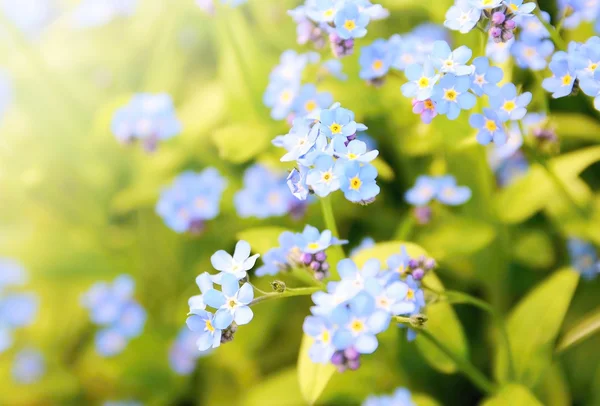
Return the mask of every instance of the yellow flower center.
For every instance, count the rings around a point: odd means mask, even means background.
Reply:
[[[308,246],[309,249],[314,250],[319,248],[319,244],[315,242],[311,242],[313,243],[309,243]]]
[[[596,63],[591,63],[588,67],[589,70],[593,72],[598,68],[598,64]]]
[[[421,88],[425,88],[429,86],[429,78],[425,77],[421,77],[418,82],[418,86]]]
[[[516,104],[514,101],[510,100],[509,101],[505,101],[502,108],[507,112],[511,112],[516,108]]]
[[[429,110],[433,110],[434,108],[434,103],[429,99],[428,99],[424,101],[424,107]]]
[[[329,128],[333,135],[334,134],[338,134],[342,132],[342,127],[340,124],[334,123],[332,124],[331,124]]]
[[[325,11],[324,11],[323,15],[327,18],[332,17],[335,11],[333,11],[335,10],[331,8],[329,9]]]
[[[384,297],[380,297],[378,301],[380,306],[385,308],[386,307],[389,305],[389,301]]]
[[[347,158],[350,160],[356,159],[357,157],[357,155],[353,153],[351,153],[351,152],[347,154]]]
[[[516,12],[518,10],[518,6],[516,4],[512,3],[508,5],[510,6],[508,7],[512,10],[510,11]]]
[[[357,190],[359,190],[362,184],[362,181],[358,178],[360,177],[356,176],[350,180],[350,189]]]
[[[454,64],[455,63],[451,60],[446,60],[445,62],[444,60],[444,65],[447,67],[452,67]]]
[[[328,183],[329,182],[332,180],[333,176],[331,172],[332,171],[327,171],[322,174],[322,179],[323,181]]]
[[[534,48],[528,47],[527,47],[524,52],[526,57],[530,58],[534,56],[536,52]]]
[[[449,101],[453,102],[456,101],[458,94],[454,89],[445,89],[445,91],[444,98]]]
[[[313,100],[310,100],[306,102],[304,107],[307,112],[311,112],[312,111],[317,107],[317,103]]]
[[[321,342],[322,340],[325,344],[326,343],[330,342],[331,336],[330,338],[330,334],[328,330],[324,330],[321,337]]]
[[[346,30],[351,31],[356,28],[356,24],[354,20],[346,20],[343,25]]]
[[[489,120],[486,120],[485,125],[486,130],[490,132],[491,133],[496,132],[498,128],[495,122],[496,121],[491,120],[487,119]]]
[[[383,67],[383,61],[379,60],[375,60],[372,64],[372,69],[377,71],[382,69]]]
[[[230,308],[234,308],[236,305],[236,301],[232,299],[230,299],[228,303],[228,304]]]
[[[409,300],[414,300],[415,296],[415,293],[413,289],[408,289],[406,296],[406,299]]]
[[[356,333],[359,333],[363,331],[364,327],[364,323],[362,321],[358,320],[354,320],[351,324],[350,328],[352,328],[350,329]]]
[[[211,333],[215,331],[215,329],[212,324],[210,320],[206,320],[205,325],[206,330],[210,331]]]
[[[565,86],[566,86],[570,85],[572,78],[572,76],[571,75],[567,73],[566,75],[562,77],[562,85]]]
[[[280,100],[281,102],[286,103],[290,101],[292,97],[292,93],[288,90],[284,90],[280,95]]]
[[[267,197],[269,203],[274,204],[278,203],[280,200],[280,196],[277,192],[273,192],[268,195],[268,199]]]
[[[492,4],[493,0],[482,0],[482,5],[486,6]]]
[[[195,206],[200,209],[207,207],[207,201],[203,198],[200,197],[195,200]]]

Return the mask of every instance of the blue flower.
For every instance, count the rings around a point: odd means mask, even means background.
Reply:
[[[515,17],[515,20],[522,31],[521,34],[522,37],[535,37],[539,39],[547,38],[550,36],[547,30],[544,25],[537,16],[527,15],[519,15]],[[541,17],[545,22],[550,23],[550,16],[546,11],[541,11]]]
[[[486,56],[496,63],[504,63],[509,59],[510,55],[510,51],[516,40],[513,38],[505,42],[496,42],[490,38],[487,43],[485,52]]]
[[[336,135],[340,134],[349,137],[353,135],[358,131],[363,131],[367,128],[361,124],[357,124],[354,120],[354,113],[347,109],[340,107],[334,107],[336,108],[327,109],[322,111],[320,117],[320,128],[321,133],[332,139]]]
[[[340,187],[347,199],[352,202],[357,202],[365,204],[372,202],[379,193],[380,189],[375,180],[378,174],[376,168],[370,164],[363,164],[362,166],[357,162],[353,161],[349,161],[338,167],[338,175],[340,179]]]
[[[444,24],[447,28],[463,33],[467,33],[473,29],[479,21],[481,17],[481,10],[475,7],[471,7],[467,4],[463,2],[462,4],[457,4],[453,6],[446,12]]]
[[[524,0],[504,0],[504,3],[510,12],[516,15],[530,15],[536,7],[536,4],[533,2],[524,3]]]
[[[121,334],[127,338],[131,338],[138,337],[142,333],[146,320],[147,316],[144,308],[134,301],[131,301],[124,306],[116,325]]]
[[[4,296],[0,296],[0,324],[9,328],[15,328],[28,326],[33,322],[36,316],[39,304],[37,296],[32,293],[13,293]]]
[[[136,140],[141,140],[145,148],[150,151],[154,150],[158,141],[168,139],[181,132],[181,124],[176,115],[171,97],[166,93],[156,94],[141,93],[134,96],[127,105],[116,111],[111,122],[111,128],[113,133],[120,142],[128,144]]]
[[[218,214],[221,196],[226,186],[226,181],[215,168],[207,168],[199,173],[188,171],[184,172],[175,179],[172,186],[163,190],[156,206],[156,211],[170,228],[179,233],[188,231],[197,232],[201,230],[205,221],[215,218]]]
[[[579,84],[580,88],[585,94],[589,96],[594,97],[594,106],[596,110],[600,111],[600,69],[593,78],[585,77],[580,80]]]
[[[501,6],[503,1],[504,0],[469,0],[469,4],[473,7],[474,7],[480,10],[488,10],[496,8]]]
[[[438,188],[437,199],[444,204],[453,206],[460,205],[468,201],[471,197],[471,191],[469,187],[465,186],[457,186],[455,177],[448,175],[438,178]]]
[[[198,358],[205,355],[209,355],[210,351],[206,351],[200,352],[197,347],[196,343],[200,336],[197,332],[193,332],[186,327],[183,327],[179,332],[175,340],[172,344],[169,350],[169,366],[179,375],[189,375],[195,370]]]
[[[408,66],[415,63],[423,63],[424,61],[418,50],[419,45],[416,38],[411,36],[405,37],[395,34],[388,40],[388,46],[393,57],[392,66],[395,69],[402,71]]]
[[[248,271],[255,265],[256,261],[260,254],[256,254],[250,257],[251,252],[251,248],[249,243],[243,240],[237,242],[233,256],[223,250],[220,250],[214,253],[211,257],[211,263],[214,268],[220,272],[219,274],[212,276],[213,282],[220,284],[223,277],[230,275],[234,276],[236,280],[240,280],[246,276]]]
[[[324,61],[321,65],[321,70],[328,74],[333,76],[338,79],[344,81],[348,78],[347,74],[343,73],[343,65],[339,59],[331,59]]]
[[[216,348],[220,346],[221,342],[222,330],[218,328],[214,325],[214,315],[211,313],[201,309],[191,309],[188,317],[186,323],[190,330],[199,334],[196,344],[199,351],[205,351],[211,348]]]
[[[586,43],[581,45],[577,51],[572,52],[573,66],[577,71],[577,76],[580,81],[586,79],[593,79],[600,66],[600,37],[591,37]]]
[[[495,174],[497,182],[500,187],[506,187],[525,174],[529,168],[529,164],[523,153],[518,152],[501,161],[495,169]]]
[[[254,291],[252,287],[249,283],[244,283],[240,288],[238,280],[233,274],[223,274],[221,281],[222,291],[211,289],[204,294],[204,300],[207,305],[217,310],[214,317],[214,327],[218,329],[225,329],[230,326],[233,321],[238,325],[244,325],[249,323],[253,317],[253,312],[248,306],[254,297]]]
[[[381,284],[378,280],[372,278],[365,282],[365,289],[375,300],[375,305],[377,309],[384,311],[393,315],[402,315],[414,313],[415,305],[412,301],[407,300],[407,297],[409,288],[407,284],[401,281],[394,281],[385,286]]]
[[[333,157],[325,154],[320,154],[314,161],[314,167],[308,172],[307,179],[307,183],[319,197],[324,197],[337,190],[340,188],[339,171],[335,168],[342,164],[336,162]]]
[[[316,0],[311,4],[307,4],[307,8],[306,13],[309,18],[318,23],[329,23],[333,22],[337,11],[337,7],[334,0]]]
[[[200,290],[202,294],[193,296],[188,300],[188,304],[190,309],[202,309],[202,310],[206,308],[206,304],[204,303],[203,296],[207,291],[213,288],[213,283],[210,274],[205,272],[196,277],[196,283]]]
[[[558,98],[570,95],[572,92],[576,77],[576,72],[569,67],[569,62],[564,59],[559,60],[554,60],[550,62],[549,67],[554,76],[543,80],[542,85],[545,90],[553,93],[552,98]]]
[[[595,249],[593,245],[585,241],[578,238],[569,238],[567,245],[570,257],[571,257],[571,264],[584,278],[589,279],[595,278],[600,272],[600,263]]]
[[[368,259],[360,270],[352,259],[346,258],[338,262],[337,269],[341,279],[338,289],[339,291],[344,292],[348,299],[354,297],[356,294],[365,289],[366,283],[369,280],[376,278],[380,273],[380,262],[376,259]]]
[[[300,248],[304,253],[314,254],[318,252],[323,251],[333,245],[340,245],[348,242],[345,240],[339,240],[333,236],[330,230],[324,230],[323,232],[319,232],[316,228],[309,225],[306,225],[301,235],[302,241]]]
[[[15,381],[21,384],[31,384],[36,382],[45,374],[46,368],[45,361],[42,353],[34,349],[28,348],[20,351],[15,355],[12,368],[12,376]]]
[[[361,12],[355,4],[348,3],[336,13],[334,20],[336,33],[344,40],[352,38],[361,38],[365,36],[367,32],[366,27],[368,25],[370,18],[365,12]]]
[[[422,175],[417,178],[415,185],[405,193],[405,200],[410,204],[416,206],[422,206],[426,205],[436,196],[438,188],[438,184],[434,178],[427,176]]]
[[[262,258],[264,265],[258,268],[255,273],[257,276],[274,275],[290,267],[290,255],[294,252],[301,252],[301,249],[305,244],[303,236],[289,231],[285,231],[278,237],[279,246],[268,251]]]
[[[282,162],[297,160],[309,152],[315,145],[320,135],[318,125],[314,125],[306,119],[302,118],[299,118],[294,120],[293,126],[287,134],[281,138],[281,145],[288,151],[281,159]],[[329,110],[322,110],[321,115],[325,112]]]
[[[306,334],[314,339],[314,341],[309,351],[309,358],[315,363],[327,363],[330,361],[335,349],[332,342],[335,332],[332,325],[326,318],[317,316],[307,316],[304,321],[303,326],[303,330]]]
[[[310,169],[302,165],[299,165],[297,170],[295,167],[289,174],[287,178],[287,185],[289,189],[296,198],[302,201],[306,200],[309,194],[309,190],[306,181],[309,170]]]
[[[409,390],[404,388],[397,388],[393,395],[387,396],[370,396],[363,402],[362,406],[414,406],[415,404],[411,398],[411,394]]]
[[[112,357],[122,352],[126,347],[128,342],[127,338],[116,328],[110,327],[98,332],[95,337],[95,346],[97,353],[105,357]]]
[[[476,95],[481,97],[484,93],[488,95],[494,95],[498,93],[499,89],[497,85],[503,78],[503,70],[497,67],[490,67],[489,59],[485,57],[478,57],[473,60],[473,65],[475,69],[472,75],[472,82],[471,89]]]
[[[58,8],[54,1],[44,0],[30,0],[26,3],[22,0],[4,0],[0,2],[0,9],[9,20],[30,39],[37,39],[49,25],[57,14]]]
[[[291,111],[293,103],[298,93],[300,87],[298,82],[285,80],[278,78],[274,79],[271,79],[263,96],[263,102],[267,107],[271,108],[271,117],[276,120],[284,119]]]
[[[475,106],[476,101],[476,97],[472,94],[468,92],[471,84],[471,78],[468,76],[456,76],[452,74],[446,74],[434,87],[431,99],[436,103],[436,109],[439,114],[446,114],[449,120],[454,120],[459,116],[461,109],[469,110]]]
[[[328,92],[318,92],[314,84],[305,84],[300,88],[299,92],[292,105],[292,110],[300,117],[315,113],[322,109],[329,107],[333,102],[333,96]]]
[[[397,280],[405,277],[406,272],[408,269],[408,265],[411,258],[409,256],[405,245],[400,246],[400,253],[392,255],[387,259],[387,266],[389,271],[392,272],[391,278]],[[427,178],[429,177],[420,176],[419,178]]]
[[[434,67],[442,73],[451,73],[458,76],[469,75],[472,73],[472,67],[466,65],[467,61],[471,58],[472,52],[468,47],[462,46],[452,51],[447,42],[443,41],[434,41],[431,59]]]
[[[401,90],[405,97],[414,97],[419,101],[423,101],[430,98],[432,94],[434,85],[437,83],[439,77],[435,72],[430,61],[425,61],[424,65],[416,64],[409,65],[405,70],[405,74],[409,82],[402,85]]]
[[[342,136],[338,136],[333,139],[334,154],[341,160],[346,161],[355,161],[365,163],[370,162],[378,156],[379,151],[375,150],[367,151],[367,144],[357,139],[348,142],[346,138]]]
[[[362,80],[370,80],[383,77],[387,74],[393,61],[394,54],[389,49],[386,39],[377,39],[370,45],[361,48],[361,52],[359,62],[361,69],[359,75]]]
[[[387,329],[389,325],[391,318],[390,314],[384,311],[377,310],[375,306],[375,301],[366,291],[358,294],[349,302],[347,306],[340,306],[334,309],[331,315],[331,321],[341,327],[335,334],[333,338],[333,344],[337,350],[343,350],[352,347],[361,354],[369,354],[374,352],[378,346],[376,335]]]
[[[542,39],[535,36],[527,35],[521,35],[520,40],[516,42],[511,49],[511,51],[515,57],[518,65],[522,68],[528,68],[534,71],[543,70],[547,64],[547,58],[554,52],[554,44],[549,39]]]
[[[486,145],[493,141],[496,145],[502,145],[506,143],[507,138],[503,124],[494,110],[487,108],[483,109],[483,114],[473,114],[470,116],[469,123],[472,127],[479,130],[477,134],[477,140],[481,145]]]
[[[498,115],[499,119],[503,122],[510,120],[519,120],[523,118],[527,112],[526,106],[530,103],[532,96],[530,92],[525,92],[518,96],[515,85],[511,83],[506,83],[501,89],[499,95],[490,96],[489,103],[491,108],[495,110]]]
[[[4,289],[11,286],[19,286],[23,285],[27,282],[28,278],[27,274],[23,266],[18,262],[12,259],[6,258],[0,258],[0,295]]]

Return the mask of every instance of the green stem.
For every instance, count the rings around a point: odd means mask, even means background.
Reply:
[[[326,196],[328,197],[320,198],[323,216],[326,227],[331,231],[334,237],[340,237],[337,227],[333,211],[331,200],[331,196]],[[335,245],[330,248],[330,264],[334,266],[342,259],[345,257],[344,253],[340,245]]]
[[[455,363],[458,369],[474,384],[486,394],[493,394],[497,389],[494,383],[493,383],[481,372],[468,361],[457,355],[450,349],[433,335],[425,329],[419,330],[419,334],[427,339]]]
[[[440,294],[447,296],[448,302],[460,304],[461,303],[470,304],[490,314],[496,323],[499,330],[502,340],[507,352],[507,360],[509,377],[510,381],[514,379],[516,375],[513,356],[506,326],[503,318],[492,306],[484,301],[470,295],[461,292],[451,291],[445,291]]]
[[[557,30],[549,23],[545,21],[541,14],[541,10],[537,1],[538,0],[534,0],[534,3],[536,3],[536,7],[534,13],[550,34],[550,37],[555,44],[558,50],[567,51],[567,46],[565,42],[562,38]]]
[[[309,295],[323,289],[320,287],[304,287],[302,288],[288,288],[283,292],[276,292],[268,293],[255,299],[250,302],[249,306],[250,306],[266,301],[288,297],[301,296]]]

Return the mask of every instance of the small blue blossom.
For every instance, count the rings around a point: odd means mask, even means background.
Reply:
[[[188,300],[188,304],[190,309],[200,309],[204,310],[206,308],[206,304],[204,302],[203,296],[208,290],[213,289],[213,283],[210,274],[205,272],[196,277],[196,283],[202,294],[193,296]]]
[[[504,63],[509,59],[511,54],[510,51],[516,40],[513,38],[505,42],[496,42],[490,38],[487,43],[485,52],[486,56],[496,63]]]
[[[436,179],[428,176],[421,175],[417,179],[415,185],[405,193],[405,200],[410,204],[416,206],[423,206],[428,204],[437,194],[438,186]]]
[[[544,25],[537,16],[529,15],[520,15],[515,17],[515,20],[521,30],[521,36],[534,37],[540,39],[548,38],[550,36],[547,30]],[[550,23],[550,16],[546,11],[541,11],[541,17],[545,22]]]
[[[589,96],[594,97],[594,106],[596,110],[600,111],[600,71],[599,69],[594,78],[584,77],[579,83],[580,88],[585,94]]]
[[[56,16],[58,10],[58,6],[54,0],[2,0],[0,3],[0,9],[4,14],[14,25],[31,39],[37,39],[40,35],[49,25]]]
[[[470,200],[472,194],[470,188],[466,186],[457,186],[456,179],[452,176],[449,175],[438,178],[438,188],[437,198],[441,203],[452,206],[460,205]]]
[[[279,247],[270,249],[262,258],[264,265],[258,268],[255,273],[258,276],[271,275],[275,275],[281,271],[288,269],[291,265],[292,259],[300,260],[301,247],[304,247],[304,239],[302,234],[297,234],[289,231],[285,231],[278,237]]]
[[[504,4],[511,13],[517,15],[530,15],[536,7],[536,5],[534,2],[530,2],[524,3],[524,0],[504,0]]]
[[[317,316],[307,316],[304,321],[303,326],[303,330],[306,334],[314,339],[314,341],[309,351],[309,358],[315,363],[319,363],[323,364],[330,361],[336,349],[332,342],[335,331],[332,325],[326,318]]]
[[[409,390],[404,388],[398,388],[392,395],[376,396],[372,395],[367,398],[362,404],[362,406],[414,406],[416,405],[411,398],[411,394]]]
[[[300,86],[298,82],[283,80],[278,78],[276,79],[271,79],[263,96],[263,102],[267,107],[271,108],[271,117],[276,120],[284,119],[291,111],[293,103],[298,93]]]
[[[486,145],[493,141],[496,145],[501,145],[506,144],[507,136],[504,130],[504,126],[503,124],[494,110],[487,108],[483,108],[483,114],[473,114],[470,116],[469,123],[472,127],[479,130],[477,134],[477,141],[482,145]]]
[[[469,188],[465,186],[457,186],[455,178],[449,175],[436,177],[431,177],[422,175],[418,177],[414,186],[405,193],[405,200],[410,204],[416,206],[425,206],[435,198],[443,204],[455,206],[462,204],[469,200],[471,196],[471,192]],[[406,254],[400,259],[406,261]],[[404,269],[402,266],[398,272],[402,273]]]
[[[221,343],[222,330],[214,326],[214,315],[206,310],[198,309],[191,309],[188,317],[186,321],[188,328],[192,331],[199,334],[196,344],[199,351],[205,351],[211,348],[215,348],[219,347]]]
[[[574,237],[568,239],[567,246],[571,260],[571,264],[584,278],[589,279],[595,278],[600,272],[600,264],[597,253],[593,245],[583,240]]]
[[[302,165],[299,165],[297,170],[295,167],[289,174],[287,178],[287,185],[292,194],[300,201],[305,201],[308,197],[309,193],[309,189],[306,181],[309,170],[310,169]]]
[[[419,46],[417,38],[410,36],[403,37],[395,33],[388,41],[388,45],[390,52],[393,56],[392,67],[403,72],[409,65],[417,63],[423,63],[424,59],[419,52],[418,47]]]
[[[214,268],[220,272],[220,273],[212,277],[213,282],[220,284],[223,277],[228,274],[234,276],[236,280],[240,280],[246,276],[248,271],[255,265],[256,261],[260,254],[251,255],[251,248],[249,243],[243,240],[237,242],[233,256],[223,250],[220,250],[214,253],[211,257],[211,263]]]
[[[354,120],[354,113],[347,109],[340,107],[334,107],[334,108],[323,110],[320,116],[320,131],[329,138],[333,138],[336,135],[340,134],[346,137],[351,137],[358,131],[362,131],[366,130],[366,126],[357,124]]]
[[[196,343],[200,336],[197,332],[193,332],[186,327],[183,327],[179,332],[175,340],[172,344],[169,350],[169,364],[172,370],[178,374],[183,376],[191,374],[196,369],[197,361],[200,357],[210,354],[210,351],[206,351],[202,352],[198,350]]]
[[[434,67],[442,73],[451,73],[459,76],[470,75],[474,69],[466,64],[472,55],[472,51],[467,46],[462,46],[452,51],[447,42],[443,41],[436,41],[433,45],[433,50],[431,56],[431,60]]]
[[[314,114],[322,109],[328,108],[333,102],[333,96],[328,92],[318,92],[316,86],[313,84],[305,84],[300,89],[298,94],[293,102],[292,109],[295,114],[300,117]]]
[[[21,384],[31,384],[36,382],[46,373],[46,367],[44,357],[40,351],[30,348],[19,351],[15,356],[12,368],[12,376],[14,381]]]
[[[518,96],[515,85],[511,83],[506,83],[501,89],[499,95],[490,96],[489,102],[491,108],[495,110],[498,115],[499,119],[503,122],[510,120],[519,120],[523,118],[527,112],[526,106],[531,102],[532,96],[531,92],[525,92]]]
[[[254,297],[254,291],[252,287],[249,283],[244,283],[240,288],[238,280],[233,274],[223,274],[221,281],[222,292],[212,288],[204,294],[204,302],[209,306],[217,310],[215,314],[213,323],[215,328],[223,330],[230,326],[233,321],[238,325],[244,325],[249,323],[253,317],[253,312],[248,306]]]
[[[333,140],[334,155],[343,161],[355,161],[365,163],[371,162],[373,160],[379,155],[379,151],[375,150],[367,151],[367,144],[357,139],[348,142],[346,138],[342,136],[336,136]]]
[[[209,167],[198,173],[190,171],[183,172],[176,178],[171,186],[162,191],[156,206],[156,211],[170,228],[179,233],[188,232],[197,233],[203,229],[205,221],[215,218],[219,213],[220,200],[227,183],[215,168]]]
[[[394,54],[390,50],[387,41],[383,39],[377,39],[370,45],[361,48],[361,52],[359,62],[361,69],[359,75],[362,80],[371,80],[384,77],[388,73],[394,58]]]
[[[361,166],[358,162],[349,161],[338,167],[337,169],[340,180],[340,187],[347,199],[352,202],[358,203],[367,204],[373,201],[380,191],[380,187],[376,183],[375,179],[378,174],[376,168],[368,163]]]
[[[321,197],[327,196],[340,188],[339,171],[335,168],[342,164],[336,162],[332,156],[325,154],[320,154],[314,161],[314,167],[308,172],[307,179],[307,185],[311,187],[315,194]]]
[[[12,259],[6,258],[0,258],[0,295],[5,288],[16,286],[21,286],[25,284],[28,280],[28,276],[23,266],[19,262]]]
[[[434,86],[437,82],[439,77],[436,73],[431,62],[427,61],[423,64],[425,65],[415,64],[410,65],[405,69],[405,74],[409,82],[404,84],[401,88],[402,94],[406,97],[416,98],[419,102],[431,98]]]
[[[304,253],[315,254],[318,252],[323,251],[333,245],[338,245],[347,243],[347,240],[339,240],[333,236],[331,230],[325,230],[319,233],[318,229],[309,225],[306,225],[301,235],[302,241],[300,248]]]
[[[298,118],[293,121],[293,126],[290,130],[289,133],[280,138],[281,146],[288,151],[281,159],[282,162],[297,160],[307,154],[316,144],[320,135],[318,125],[314,125],[308,120],[304,118]],[[322,110],[321,115],[327,110]]]
[[[569,66],[569,62],[564,59],[559,60],[554,60],[550,62],[549,67],[553,75],[552,77],[543,80],[542,85],[545,90],[553,93],[552,98],[558,98],[570,95],[572,92],[576,77],[575,71]]]
[[[320,69],[327,74],[331,75],[336,78],[343,81],[347,80],[348,76],[347,74],[343,73],[343,65],[339,59],[331,59],[324,61],[321,65]]]
[[[472,75],[472,84],[471,89],[476,95],[481,97],[483,94],[494,95],[498,93],[499,89],[497,85],[503,78],[503,72],[501,68],[490,66],[489,59],[485,57],[478,57],[473,60],[474,71]]]
[[[554,51],[554,44],[549,39],[542,39],[535,36],[527,35],[521,35],[520,40],[518,41],[512,46],[511,51],[515,57],[518,65],[522,68],[528,68],[534,71],[543,70],[547,65],[547,60]]]
[[[123,352],[127,345],[127,339],[117,328],[109,327],[98,332],[95,336],[95,347],[98,354],[105,357],[111,357]]]
[[[316,0],[311,3],[307,3],[307,8],[306,13],[309,18],[318,23],[332,23],[337,12],[337,8],[334,0]]]
[[[368,24],[370,19],[368,14],[363,11],[360,11],[356,4],[348,3],[336,13],[334,20],[336,33],[344,40],[352,38],[361,38],[365,36],[367,32],[366,27]]]
[[[392,273],[392,278],[397,279],[401,279],[405,278],[409,263],[410,259],[411,259],[404,245],[400,246],[400,253],[392,255],[387,259],[387,266],[388,270]],[[424,177],[418,177],[421,178],[426,178]]]
[[[473,7],[474,7],[480,10],[488,10],[496,8],[501,6],[503,2],[503,0],[469,0],[469,4]]]
[[[481,17],[481,10],[475,7],[470,6],[468,3],[462,2],[462,4],[457,4],[450,7],[445,16],[444,26],[452,30],[458,31],[462,33],[469,33],[477,24]]]
[[[468,91],[471,85],[471,80],[470,76],[456,76],[453,74],[446,74],[434,87],[431,99],[436,105],[436,111],[440,114],[445,114],[451,120],[456,119],[459,115],[461,110],[469,110],[475,106],[476,101],[476,97]]]

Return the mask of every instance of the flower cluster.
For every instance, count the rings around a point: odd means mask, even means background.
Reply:
[[[259,254],[250,256],[251,246],[245,241],[241,240],[236,245],[233,257],[222,249],[211,256],[211,264],[219,273],[215,275],[211,275],[205,272],[197,277],[196,282],[202,294],[191,297],[188,302],[190,310],[186,323],[190,330],[199,334],[196,343],[198,350],[203,351],[218,347],[223,343],[232,341],[239,325],[245,325],[253,319],[253,313],[249,306],[254,298],[254,291],[251,284],[243,281],[247,279],[247,272],[254,266]],[[215,289],[213,283],[220,285],[222,290]],[[207,310],[207,306],[214,309],[214,313]]]
[[[339,240],[333,236],[330,230],[325,230],[321,232],[313,226],[306,225],[302,233],[295,233],[288,231],[284,231],[279,237],[279,247],[273,248],[266,253],[263,258],[263,265],[256,270],[256,276],[275,275],[280,272],[292,270],[294,268],[303,267],[313,272],[316,279],[321,280],[328,277],[330,265],[327,261],[327,257],[326,250],[333,245],[339,245],[346,244],[347,240]]]
[[[148,151],[155,151],[158,141],[168,139],[181,132],[181,124],[176,116],[174,106],[171,97],[166,94],[154,94],[142,93],[134,96],[127,105],[117,110],[114,115],[112,120],[111,127],[112,131],[118,140],[125,144],[130,144],[138,140],[142,142],[144,147]]]
[[[542,84],[545,90],[553,93],[552,98],[559,98],[571,95],[579,88],[588,96],[594,97],[594,105],[597,110],[600,110],[600,68],[600,37],[591,37],[586,43],[582,44],[575,42],[570,43],[567,52],[561,51],[555,53],[552,58],[549,67],[553,75],[545,79]]]
[[[277,120],[287,119],[291,123],[295,117],[313,116],[322,109],[328,107],[333,101],[332,95],[327,92],[319,92],[314,84],[302,84],[303,73],[308,64],[315,64],[319,62],[320,56],[314,52],[299,54],[292,50],[287,50],[280,56],[280,63],[270,72],[269,83],[263,97],[264,104],[271,109],[271,117]],[[324,67],[336,71],[340,67],[330,66]]]
[[[125,17],[133,15],[136,11],[138,0],[83,0],[74,10],[71,16],[73,25],[78,28],[92,28],[104,25],[119,17]]]
[[[311,41],[318,48],[322,48],[328,39],[334,56],[341,57],[352,54],[354,47],[354,39],[363,37],[368,33],[366,28],[371,20],[376,20],[385,18],[389,15],[388,11],[378,4],[373,4],[368,0],[306,0],[304,4],[288,12],[297,24],[298,41],[301,45]]]
[[[24,384],[32,384],[36,382],[45,374],[46,366],[45,360],[42,353],[35,349],[31,348],[26,348],[17,353],[13,362],[12,371],[12,377],[17,383]]]
[[[434,199],[445,205],[455,206],[463,204],[471,198],[471,191],[469,187],[465,186],[457,186],[455,177],[451,175],[439,176],[434,177],[430,176],[422,175],[417,178],[415,185],[405,193],[405,200],[410,204],[416,206],[426,206]]]
[[[572,265],[585,279],[594,279],[600,272],[600,262],[596,250],[592,244],[578,238],[573,237],[568,240],[567,245]]]
[[[192,373],[196,366],[196,362],[201,356],[208,355],[209,351],[200,352],[197,347],[196,343],[200,337],[200,333],[191,331],[188,327],[183,327],[179,332],[175,340],[172,344],[169,350],[169,363],[171,368],[179,375],[188,375]]]
[[[215,218],[218,214],[221,197],[227,183],[215,168],[209,167],[198,173],[190,171],[184,172],[178,176],[170,187],[163,190],[156,206],[156,211],[170,228],[179,233],[190,232],[195,234],[199,233],[204,229],[205,221]]]
[[[526,3],[522,0],[456,0],[454,5],[447,11],[444,25],[449,28],[466,34],[478,25],[483,31],[488,32],[490,38],[495,42],[506,42],[514,38],[513,31],[517,25],[515,18],[521,16],[530,16],[536,6],[533,2]]]
[[[563,27],[569,29],[575,29],[583,22],[595,22],[594,27],[596,32],[600,32],[600,23],[598,18],[600,15],[600,2],[593,0],[557,0],[558,6],[558,17],[563,20]]]
[[[27,282],[28,277],[23,267],[15,261],[10,259],[0,259],[0,354],[13,346],[13,335],[16,329],[30,325],[33,321],[36,315],[38,306],[38,300],[36,295],[32,293],[15,292],[14,288],[22,286]]]
[[[239,216],[244,218],[253,216],[262,219],[274,216],[282,216],[289,213],[295,218],[299,218],[305,213],[308,202],[307,200],[300,200],[291,193],[287,185],[287,177],[285,173],[280,173],[259,164],[255,164],[246,170],[243,178],[244,188],[236,193],[234,197],[234,203]]]
[[[387,262],[387,269],[382,269],[379,260],[369,259],[360,270],[352,259],[343,259],[336,266],[342,280],[328,283],[326,292],[318,291],[311,296],[315,304],[311,309],[312,315],[306,318],[303,325],[304,332],[315,340],[308,353],[314,363],[331,363],[337,367],[340,372],[357,369],[360,365],[360,355],[374,353],[378,346],[376,335],[386,330],[394,317],[400,315],[417,316],[425,305],[424,295],[419,283],[426,271],[435,267],[435,261],[425,258],[411,259],[402,246],[401,252],[389,258]],[[409,339],[414,339],[416,333],[409,329]]]
[[[416,406],[412,399],[411,394],[409,390],[405,388],[397,388],[392,395],[383,395],[379,396],[371,395],[363,402],[362,406]]]
[[[374,85],[379,85],[383,83],[387,74],[393,69],[400,71],[404,71],[408,65],[415,63],[424,63],[433,49],[433,43],[438,40],[446,40],[446,33],[440,27],[428,24],[424,24],[415,28],[412,32],[402,35],[394,34],[388,40],[382,39],[377,39],[370,45],[361,48],[359,62],[361,70],[359,76],[363,79]]]
[[[280,160],[284,162],[296,161],[298,168],[290,173],[289,184],[293,194],[303,201],[311,192],[323,198],[336,190],[341,189],[348,200],[355,203],[368,204],[374,201],[380,190],[375,180],[378,174],[376,168],[369,163],[379,154],[377,150],[368,151],[365,143],[357,139],[357,132],[366,130],[366,126],[355,122],[353,112],[343,108],[337,103],[330,108],[322,110],[316,119],[296,119],[289,133],[274,139],[273,144],[286,149],[287,153]]]
[[[128,341],[141,335],[147,318],[146,311],[133,297],[135,286],[134,280],[128,275],[123,274],[117,277],[112,283],[102,282],[95,283],[83,296],[82,305],[89,310],[91,322],[103,328],[95,336],[95,346],[98,353],[103,356],[113,356],[122,352],[127,345]]]

